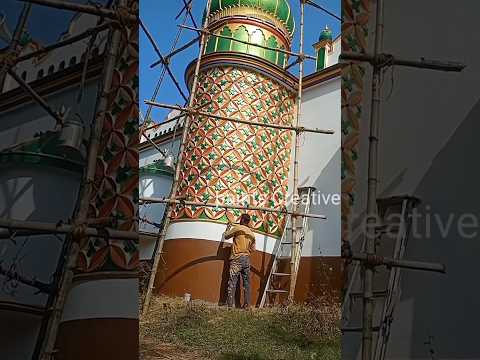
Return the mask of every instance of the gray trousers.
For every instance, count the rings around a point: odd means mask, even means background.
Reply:
[[[229,278],[227,288],[227,305],[231,307],[234,303],[235,292],[236,288],[240,275],[242,276],[244,292],[245,303],[246,307],[250,305],[250,261],[249,256],[241,256],[238,258],[230,260]]]

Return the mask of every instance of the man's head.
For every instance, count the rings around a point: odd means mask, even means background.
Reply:
[[[250,222],[251,218],[250,215],[246,214],[242,214],[240,220],[240,224],[243,225],[248,226]]]

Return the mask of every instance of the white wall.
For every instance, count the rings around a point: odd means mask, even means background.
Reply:
[[[462,238],[457,226],[460,217],[467,212],[479,217],[478,188],[480,177],[478,166],[478,135],[480,131],[480,97],[478,92],[480,55],[474,44],[478,43],[478,32],[476,28],[480,6],[479,2],[463,2],[461,6],[454,6],[448,1],[427,0],[414,3],[393,1],[385,3],[385,51],[407,58],[421,58],[464,62],[468,67],[461,73],[447,73],[395,67],[392,96],[387,97],[392,82],[388,71],[384,83],[384,98],[380,146],[380,196],[411,194],[418,196],[423,203],[419,210],[422,217],[417,237],[410,240],[406,258],[444,263],[447,267],[447,274],[443,275],[414,271],[403,271],[401,301],[395,314],[387,359],[430,359],[429,348],[425,343],[431,337],[436,359],[480,359],[477,325],[480,321],[477,269],[480,239],[478,226],[468,229],[473,238]],[[361,132],[360,157],[358,165],[358,185],[361,189],[356,196],[355,214],[359,217],[365,209],[368,137],[368,109],[364,108]],[[445,237],[436,221],[446,227],[451,220],[451,226]],[[431,234],[426,231],[426,218],[431,214]],[[353,353],[344,351],[344,359],[354,359]],[[404,19],[408,20],[407,32]],[[367,95],[365,105],[370,100]]]
[[[340,88],[341,82],[339,77],[315,86],[306,90],[303,96],[302,112],[300,121],[301,125],[310,128],[331,129],[336,132],[332,135],[305,133],[301,136],[299,156],[299,186],[312,186],[316,188],[316,205],[312,206],[310,213],[327,215],[327,220],[309,219],[309,231],[306,235],[302,256],[338,256],[340,252],[340,176],[341,166],[340,143],[341,136],[340,113],[340,105],[341,101]]]

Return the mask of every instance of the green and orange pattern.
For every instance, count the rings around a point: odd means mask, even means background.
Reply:
[[[364,85],[364,76],[365,72],[364,65],[352,62],[345,64],[342,70],[342,164],[342,240],[347,241],[349,224],[354,203],[354,197],[356,182],[356,164],[358,157],[358,148],[360,124],[362,113],[362,108]],[[342,0],[342,7],[342,51],[364,53],[367,49],[370,0]]]
[[[109,92],[107,112],[106,112],[97,160],[95,179],[95,191],[90,201],[89,218],[110,218],[112,227],[119,230],[137,231],[138,227],[137,219],[138,209],[138,138],[138,26],[134,23],[122,32],[122,38],[118,54],[111,88]],[[78,265],[80,272],[87,272],[109,270],[136,270],[139,263],[138,243],[134,241],[117,240],[110,238],[91,238],[81,252]],[[138,0],[130,0],[128,7],[134,11],[138,8]]]
[[[214,203],[220,198],[218,203],[267,207],[279,210],[285,206],[288,183],[291,148],[291,135],[290,131],[237,123],[200,116],[193,121],[187,138],[177,197],[186,197],[190,201]],[[205,105],[204,111],[218,115],[271,124],[292,125],[295,99],[284,87],[264,76],[249,70],[227,66],[207,69],[200,74],[199,85],[196,96],[196,106]],[[172,220],[176,221],[188,219],[213,221],[221,223],[238,222],[242,211],[188,206],[178,206],[173,213]],[[279,236],[283,230],[284,216],[272,213],[248,210],[255,230],[274,236]]]

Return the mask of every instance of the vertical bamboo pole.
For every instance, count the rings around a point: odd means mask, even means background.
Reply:
[[[17,23],[16,28],[11,41],[8,48],[7,52],[7,56],[11,54],[17,54],[17,48],[20,42],[22,36],[24,32],[27,21],[30,15],[31,11],[32,3],[26,3],[23,8],[19,19]],[[4,92],[4,89],[7,73],[9,69],[10,65],[5,62],[0,70],[0,93]]]
[[[373,69],[371,96],[370,131],[369,142],[368,167],[367,211],[366,246],[366,255],[371,255],[375,254],[375,229],[377,214],[377,205],[376,205],[378,174],[378,144],[380,116],[380,101],[381,67],[374,62]],[[363,305],[362,324],[363,328],[362,335],[362,360],[371,360],[373,347],[373,319],[374,309],[373,288],[374,268],[367,263],[363,261]],[[376,22],[375,39],[373,56],[375,57],[382,51],[383,35],[383,0],[377,0],[376,11]]]
[[[154,257],[154,261],[151,272],[142,310],[143,315],[147,315],[157,272],[161,257],[167,229],[169,225],[173,207],[175,204],[167,202],[165,211],[166,211],[165,221],[161,230],[158,243]],[[177,191],[186,139],[189,132],[189,128],[192,120],[192,115],[188,115],[185,120],[183,132],[177,160],[175,174],[169,197],[170,199],[174,199]],[[202,31],[200,38],[200,45],[198,58],[196,63],[192,87],[190,94],[188,105],[188,109],[192,107],[195,100],[195,96],[198,85],[198,80],[201,62],[205,47],[206,34]],[[211,0],[207,0],[206,13],[203,29],[206,30],[209,22],[209,16],[211,5]]]
[[[293,181],[293,192],[292,237],[292,248],[290,266],[290,270],[291,274],[290,279],[290,284],[288,300],[291,304],[294,300],[295,288],[298,275],[298,266],[301,255],[301,250],[298,237],[299,233],[297,229],[298,223],[298,216],[296,215],[298,212],[298,196],[299,168],[298,159],[300,147],[299,144],[300,132],[296,131],[294,140],[295,144],[293,158],[294,156]],[[298,128],[300,120],[303,86],[304,64],[304,14],[305,0],[300,0],[301,12],[300,24],[299,75],[296,112],[294,127]]]
[[[98,101],[96,111],[96,117],[90,138],[89,145],[87,167],[75,213],[74,222],[77,226],[84,224],[87,218],[88,209],[91,196],[94,190],[94,181],[97,157],[101,134],[103,127],[105,113],[108,105],[108,96],[111,86],[114,68],[116,63],[121,33],[120,29],[112,28],[110,45],[107,49],[105,65],[104,66],[104,76],[99,94],[101,96]],[[79,254],[81,249],[79,240],[69,237],[64,241],[69,241],[70,245],[66,255],[66,262],[65,267],[60,279],[57,296],[52,307],[46,329],[46,333],[41,348],[40,360],[48,360],[52,359],[55,351],[55,346],[57,335],[68,293],[70,289],[74,275],[73,271],[76,267]],[[126,0],[118,0],[117,6],[124,6]]]

